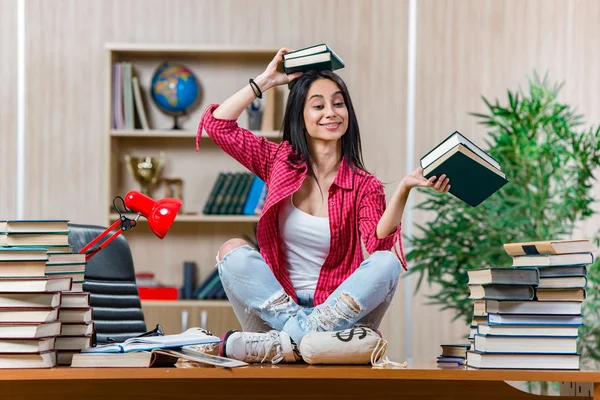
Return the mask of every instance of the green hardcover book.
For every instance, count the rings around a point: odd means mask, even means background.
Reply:
[[[224,193],[223,202],[219,206],[215,214],[226,214],[229,207],[231,203],[231,198],[239,183],[240,179],[240,173],[232,173],[232,179],[229,185]]]
[[[499,170],[492,166],[462,144],[458,144],[440,157],[423,170],[423,174],[425,178],[429,178],[433,176],[439,177],[444,173],[449,180],[450,188],[449,193],[460,199],[473,207],[477,206],[502,187],[508,182],[504,174]]]
[[[284,70],[288,75],[297,72],[304,72],[310,70],[331,70],[331,71],[343,68],[344,64],[342,60],[336,57],[334,53],[330,52],[323,53],[308,56],[289,59],[284,61]]]
[[[230,215],[234,214],[241,191],[243,188],[246,175],[245,173],[238,173],[234,182],[234,186],[233,186],[229,200],[225,208],[224,213]]]
[[[325,44],[315,45],[284,54],[284,64],[283,62],[284,71],[288,74],[296,72],[303,72],[309,70],[335,70],[343,68],[345,66],[344,62],[330,47]]]
[[[225,178],[225,174],[221,172],[216,179],[205,205],[203,212],[205,214],[210,214],[213,206],[216,200],[217,195],[224,182]]]
[[[224,197],[226,192],[228,191],[230,186],[233,179],[234,173],[224,173],[225,177],[223,183],[218,192],[214,203],[213,203],[209,213],[207,214],[217,214],[219,209],[224,201]]]
[[[243,210],[246,202],[255,176],[251,173],[247,173],[245,176],[245,180],[236,203],[236,207],[233,214],[239,215],[243,214]]]

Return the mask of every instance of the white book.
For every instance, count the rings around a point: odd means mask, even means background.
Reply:
[[[56,366],[56,351],[49,351],[37,354],[4,354],[0,353],[0,368],[4,369],[23,368],[51,368]]]
[[[39,353],[54,350],[55,342],[55,337],[39,339],[6,339],[0,340],[0,353]]]
[[[560,254],[558,255],[533,255],[513,256],[513,267],[524,267],[528,266],[533,267],[568,266],[573,265],[588,265],[594,262],[593,253],[586,253]]]
[[[132,78],[133,91],[135,102],[135,108],[137,112],[143,130],[150,130],[142,98],[140,84],[139,86],[139,81],[137,77]]]
[[[24,293],[45,292],[58,292],[71,290],[72,286],[72,280],[68,278],[49,279],[45,277],[35,278],[14,278],[0,278],[0,292]]]
[[[61,292],[47,293],[0,293],[0,307],[5,308],[11,307],[16,308],[54,308],[61,305]]]
[[[62,336],[57,338],[56,339],[56,350],[80,350],[84,348],[90,347],[92,343],[92,338],[83,336],[77,337],[72,337]]]
[[[123,63],[123,103],[124,107],[125,129],[132,130],[134,129],[134,105],[133,101],[132,78],[132,67],[130,63]]]
[[[466,147],[484,160],[496,169],[501,170],[500,164],[488,154],[464,136],[458,132],[455,132],[447,138],[427,154],[421,158],[420,163],[422,168],[424,169],[436,160],[456,146],[461,144]]]
[[[577,336],[571,337],[540,337],[485,335],[476,334],[475,337],[475,351],[490,353],[550,353],[573,354],[577,354]]]
[[[89,348],[82,350],[82,352],[91,353],[123,353],[145,351],[161,348],[167,348],[180,347],[192,345],[218,343],[221,341],[217,336],[209,335],[204,330],[197,328],[191,328],[180,334],[157,336],[136,337],[128,339],[121,343],[113,343]]]
[[[578,335],[579,326],[555,326],[533,325],[479,325],[476,328],[476,334],[489,335],[521,336],[560,336],[573,337]]]
[[[54,322],[42,323],[30,323],[26,322],[22,323],[14,322],[10,322],[0,323],[0,339],[18,338],[19,339],[33,339],[57,336],[61,334],[61,321],[52,321]]]
[[[582,306],[581,302],[559,302],[515,301],[505,301],[487,300],[485,304],[485,309],[487,313],[504,314],[546,314],[550,315],[554,314],[569,315],[581,315]]]
[[[579,364],[580,358],[578,354],[538,354],[534,355],[524,354],[487,354],[471,351],[467,353],[467,367],[491,369],[551,369],[549,370],[562,369],[575,370],[579,369]]]
[[[560,325],[566,325],[581,326],[583,322],[581,315],[522,315],[491,314],[488,314],[488,325],[545,325],[549,326]]]

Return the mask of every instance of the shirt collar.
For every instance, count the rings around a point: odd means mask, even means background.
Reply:
[[[351,168],[349,164],[346,162],[345,158],[343,158],[333,183],[334,184],[343,189],[353,189],[354,181],[353,177],[354,173]]]

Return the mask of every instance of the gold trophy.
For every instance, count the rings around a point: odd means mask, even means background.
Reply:
[[[141,193],[151,197],[150,193],[153,187],[157,182],[164,164],[164,152],[160,152],[159,158],[147,156],[143,157],[133,157],[128,154],[124,156],[128,170],[132,174],[134,178],[141,186]]]

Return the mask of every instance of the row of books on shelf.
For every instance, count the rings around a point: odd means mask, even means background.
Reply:
[[[438,359],[438,366],[464,365],[475,368],[536,369],[578,369],[580,363],[578,349],[578,329],[583,325],[582,304],[586,297],[587,266],[593,263],[597,248],[588,240],[568,240],[505,244],[504,249],[513,259],[513,266],[509,268],[481,268],[468,271],[470,298],[474,300],[472,321],[470,328],[469,343],[442,345],[442,354]]]
[[[184,285],[180,288],[173,286],[166,286],[161,284],[154,279],[154,274],[149,272],[136,273],[136,283],[138,287],[139,296],[141,300],[176,300],[180,299],[191,300],[228,300],[218,273],[218,269],[214,268],[210,274],[195,288],[193,286],[193,277],[186,278],[184,275]],[[195,268],[196,266],[192,263],[188,263]]]
[[[136,119],[140,127],[144,130],[150,129],[142,96],[142,92],[139,81],[130,62],[118,62],[113,65],[113,94],[113,99],[112,103],[113,107],[113,128],[121,130],[125,129],[130,130],[136,129]]]
[[[90,293],[83,291],[86,262],[84,254],[75,253],[68,241],[68,220],[7,220],[0,223],[0,368],[47,368],[58,364],[69,365],[73,355],[95,344],[94,327],[90,302]]]
[[[251,173],[237,172],[238,173],[221,172],[216,179],[210,192],[202,213],[209,215],[245,215],[252,216],[261,214],[267,194],[267,189],[265,184],[262,180]]]

